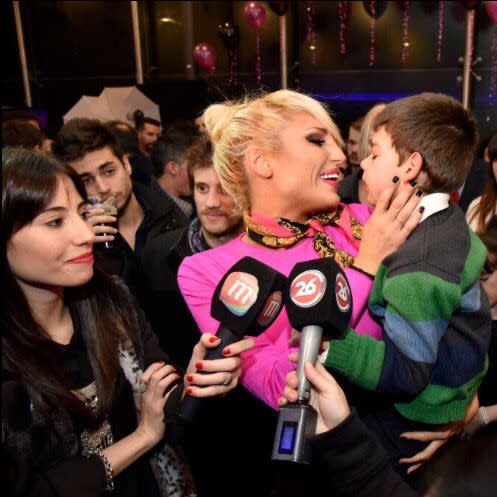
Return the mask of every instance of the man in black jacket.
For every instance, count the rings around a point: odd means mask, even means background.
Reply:
[[[146,300],[147,313],[152,325],[157,332],[162,345],[166,347],[176,365],[186,366],[194,345],[198,340],[198,330],[180,292],[177,282],[177,272],[180,264],[185,257],[213,248],[228,242],[240,234],[243,229],[242,213],[236,207],[232,198],[223,191],[217,174],[212,165],[212,149],[207,136],[201,136],[192,148],[188,150],[185,159],[188,169],[188,176],[198,216],[187,225],[179,229],[161,234],[144,250],[141,259],[148,294]],[[175,320],[175,326],[168,326],[173,315],[181,318]]]
[[[185,220],[176,216],[176,210],[171,203],[144,185],[131,181],[131,167],[110,130],[98,121],[87,119],[73,119],[63,126],[57,135],[54,145],[54,153],[77,171],[85,186],[89,196],[97,196],[103,201],[113,196],[117,217],[106,215],[103,209],[91,209],[92,214],[89,220],[97,237],[97,243],[95,247],[97,258],[108,271],[121,277],[142,304],[144,293],[139,261],[142,251],[160,234],[179,228]]]
[[[199,331],[177,285],[177,271],[183,259],[187,256],[225,244],[241,234],[243,227],[242,213],[236,208],[233,200],[222,188],[217,174],[212,164],[212,148],[207,136],[203,135],[187,152],[186,159],[190,183],[198,216],[186,227],[160,235],[142,253],[142,262],[147,290],[147,313],[162,345],[167,349],[173,362],[181,366],[186,365],[193,346],[198,340]],[[199,497],[251,497],[268,495],[273,469],[270,464],[270,453],[277,414],[243,388],[238,388],[225,398],[216,400],[216,404],[205,410],[188,431],[188,439],[183,440],[183,446],[191,464]],[[206,463],[207,456],[220,471],[212,471],[212,465]]]

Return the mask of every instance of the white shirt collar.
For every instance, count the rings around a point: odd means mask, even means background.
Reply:
[[[424,207],[424,211],[421,218],[420,222],[422,222],[432,215],[449,207],[449,201],[450,195],[447,193],[434,193],[426,195],[422,198],[419,204],[419,207]]]

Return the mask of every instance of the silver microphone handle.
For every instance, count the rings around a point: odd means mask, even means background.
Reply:
[[[310,392],[311,386],[304,373],[304,364],[309,361],[313,364],[315,364],[318,357],[322,336],[322,327],[314,325],[304,326],[301,332],[300,349],[297,369],[298,385],[298,402],[308,402],[310,398]]]

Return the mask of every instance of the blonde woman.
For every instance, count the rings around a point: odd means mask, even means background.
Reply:
[[[331,256],[344,268],[351,286],[353,297],[353,313],[351,325],[359,333],[381,338],[381,329],[368,314],[367,303],[374,276],[381,261],[400,246],[419,221],[417,206],[419,199],[409,185],[397,188],[399,178],[393,178],[390,187],[386,189],[373,215],[367,206],[359,204],[348,206],[341,204],[337,193],[339,169],[345,162],[342,139],[336,125],[322,105],[310,97],[288,90],[281,90],[252,100],[210,106],[204,114],[206,128],[214,147],[214,164],[224,188],[244,211],[246,232],[223,246],[186,258],[179,269],[178,280],[180,288],[201,332],[214,332],[219,324],[209,315],[213,291],[227,270],[242,257],[250,256],[287,275],[297,262]],[[285,386],[285,375],[296,367],[287,357],[292,350],[289,344],[292,328],[284,311],[262,335],[255,338],[255,347],[243,354],[241,381],[247,389],[276,410]]]

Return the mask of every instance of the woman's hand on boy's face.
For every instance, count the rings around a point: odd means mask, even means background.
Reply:
[[[218,347],[221,340],[214,335],[208,333],[204,333],[194,348],[184,379],[185,387],[185,392],[195,397],[206,397],[224,395],[237,386],[241,371],[242,360],[240,356],[241,353],[253,347],[254,343],[253,339],[246,339],[232,344],[224,348],[223,352],[224,358],[220,359],[206,360],[205,357],[209,349]],[[201,371],[208,374],[198,374]]]
[[[372,215],[364,227],[359,252],[355,260],[355,266],[373,275],[375,274],[379,266],[384,259],[399,248],[418,224],[423,214],[418,207],[421,198],[418,194],[419,190],[409,184],[398,185],[393,183],[385,190],[380,197]]]

